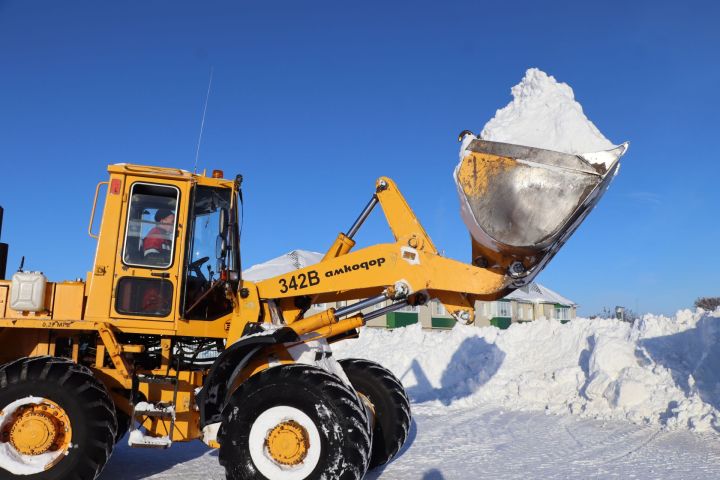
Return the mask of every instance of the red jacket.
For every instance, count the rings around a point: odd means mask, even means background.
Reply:
[[[155,253],[170,252],[172,245],[172,241],[168,238],[169,233],[157,226],[150,230],[143,242],[143,254],[146,255],[150,253]]]

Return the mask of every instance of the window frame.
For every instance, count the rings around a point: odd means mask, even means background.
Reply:
[[[559,305],[555,305],[554,309],[555,311],[555,318],[558,320],[570,320],[570,308],[569,306]]]
[[[235,212],[235,217],[232,216],[233,210],[233,200],[237,201],[237,196],[233,199],[233,190],[212,185],[198,184],[196,183],[191,186],[188,196],[189,196],[186,219],[186,233],[184,237],[184,245],[185,249],[183,257],[180,261],[180,273],[179,278],[180,292],[179,290],[180,301],[178,313],[180,319],[187,321],[198,322],[211,322],[223,317],[231,313],[232,309],[214,318],[193,318],[187,314],[188,305],[187,300],[188,276],[188,268],[192,261],[194,247],[197,219],[198,218],[195,214],[195,208],[199,189],[216,190],[228,190],[231,192],[229,196],[230,214],[230,225],[235,227],[230,230],[231,235],[235,240],[235,260],[239,273],[236,285],[241,282],[242,274],[240,262],[240,250],[237,213],[237,206],[234,207]]]
[[[173,312],[173,303],[175,299],[175,290],[173,282],[164,278],[137,277],[137,276],[128,275],[119,278],[115,286],[114,292],[115,296],[114,309],[118,314],[130,317],[149,317],[166,318]],[[129,281],[138,281],[141,283],[156,282],[161,289],[165,285],[169,285],[170,297],[169,309],[167,313],[137,312],[122,311],[118,309],[119,303],[121,299],[120,290],[122,284]]]
[[[504,300],[495,300],[496,308],[495,317],[508,318],[512,318],[512,305],[510,301]],[[507,312],[507,315],[502,314]]]
[[[518,321],[530,321],[534,320],[534,315],[533,308],[534,304],[530,302],[522,302],[518,301],[516,305],[517,305],[517,317]]]
[[[138,181],[131,183],[128,198],[126,213],[126,221],[123,242],[123,246],[120,259],[123,265],[150,270],[167,270],[173,268],[175,261],[175,254],[179,221],[180,206],[181,194],[180,190],[177,186],[168,184]],[[170,263],[166,266],[151,265],[126,262],[126,253],[131,209],[132,205],[133,192],[134,188],[139,185],[144,185],[156,187],[163,187],[175,190],[176,194],[175,198],[176,202],[175,209],[175,221],[173,225],[173,237],[170,254]]]

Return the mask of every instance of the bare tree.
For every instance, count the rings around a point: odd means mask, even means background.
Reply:
[[[696,308],[701,308],[708,311],[713,311],[719,307],[720,307],[720,297],[700,297],[695,300],[694,304]]]
[[[591,319],[599,318],[608,319],[619,319],[615,308],[604,307],[601,312],[594,315],[590,316]],[[641,316],[632,310],[628,308],[624,308],[621,320],[632,323]]]
[[[626,308],[623,315],[623,320],[631,323],[640,318],[640,315],[632,309]]]

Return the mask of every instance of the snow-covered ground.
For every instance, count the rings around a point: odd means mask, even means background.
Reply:
[[[415,326],[393,331],[364,329],[360,338],[336,345],[337,357],[365,357],[383,363],[402,379],[413,401],[414,421],[409,440],[399,456],[383,469],[369,473],[368,479],[570,478],[656,478],[667,479],[720,478],[720,437],[718,430],[720,388],[720,313],[682,311],[672,318],[649,315],[632,325],[611,320],[578,319],[566,324],[550,321],[516,324],[507,330],[458,326],[449,332],[424,331]],[[172,445],[170,452],[130,449],[121,442],[101,479],[222,479],[224,472],[217,462],[217,454],[199,442]]]
[[[720,440],[716,435],[694,433],[687,431],[666,431],[654,426],[638,426],[627,422],[590,420],[571,416],[550,415],[540,412],[526,412],[503,410],[497,407],[467,408],[449,411],[415,405],[415,418],[410,437],[400,456],[384,468],[368,473],[367,480],[461,480],[485,478],[511,479],[624,478],[653,479],[707,479],[720,477]],[[144,479],[169,480],[224,480],[224,471],[218,463],[217,453],[198,442],[187,444],[174,444],[169,451],[131,449],[123,444],[118,446],[100,480],[133,480]]]

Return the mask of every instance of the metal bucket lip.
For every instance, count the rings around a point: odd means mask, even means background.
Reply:
[[[597,152],[587,152],[583,154],[569,154],[552,150],[507,143],[484,140],[478,138],[471,141],[467,148],[468,151],[490,154],[543,165],[547,167],[553,167],[582,172],[587,174],[604,176],[610,170],[603,165],[589,162],[583,155],[593,154]],[[610,152],[618,150],[616,162],[624,154],[629,144],[626,142],[605,151]]]

